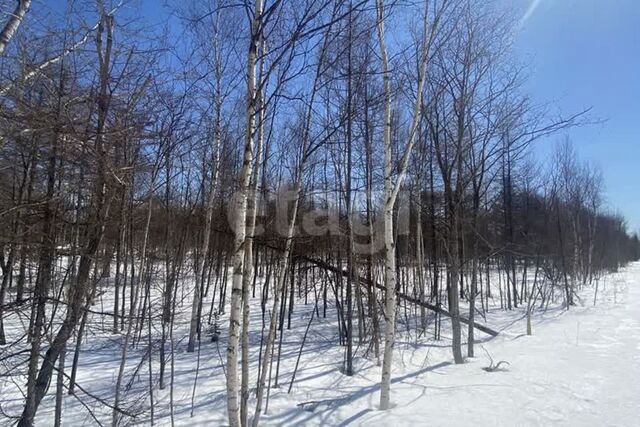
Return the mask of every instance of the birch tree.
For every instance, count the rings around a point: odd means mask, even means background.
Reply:
[[[242,294],[246,241],[246,222],[250,180],[253,166],[254,136],[258,100],[256,94],[256,65],[262,30],[262,0],[255,0],[254,7],[251,13],[250,41],[247,60],[247,91],[246,132],[242,166],[239,176],[240,186],[234,201],[234,210],[236,217],[234,228],[233,273],[229,325],[229,334],[227,352],[227,376],[226,380],[227,400],[227,408],[230,427],[240,426],[238,374],[238,346],[241,330],[242,308]]]
[[[436,17],[431,28],[428,24],[429,16],[429,1],[425,2],[422,37],[420,41],[420,50],[417,56],[418,60],[418,70],[416,96],[413,104],[411,121],[406,144],[399,161],[397,176],[394,183],[394,169],[392,151],[391,128],[392,124],[391,120],[392,100],[389,58],[385,37],[385,8],[383,0],[376,0],[376,23],[381,61],[384,95],[383,145],[384,149],[384,209],[383,213],[384,223],[385,279],[385,328],[384,333],[385,341],[382,371],[380,402],[380,409],[385,410],[389,409],[390,400],[391,371],[395,333],[396,301],[396,262],[393,219],[396,200],[406,174],[410,156],[415,143],[422,112],[422,99],[429,55],[429,48],[437,27],[438,22],[443,6],[436,13]]]

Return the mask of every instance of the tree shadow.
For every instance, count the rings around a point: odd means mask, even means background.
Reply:
[[[291,409],[273,416],[268,416],[264,418],[270,423],[274,423],[278,425],[302,425],[316,418],[322,425],[335,423],[336,420],[329,420],[337,409],[361,399],[372,395],[380,390],[380,384],[376,383],[368,386],[360,387],[352,393],[333,399],[328,399],[315,402],[304,402],[298,405],[297,409]],[[451,365],[451,362],[445,361],[416,371],[410,372],[392,379],[391,383],[396,384],[432,371]],[[361,410],[336,425],[345,426],[354,422],[369,413],[377,410],[370,407]],[[305,412],[310,414],[301,419],[300,416]],[[338,379],[337,384],[342,380]]]

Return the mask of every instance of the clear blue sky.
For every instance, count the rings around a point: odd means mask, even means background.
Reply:
[[[603,124],[574,129],[567,132],[581,157],[600,166],[605,179],[607,204],[612,208],[620,211],[628,220],[630,230],[640,230],[640,0],[515,0],[530,12],[517,37],[516,44],[518,52],[532,67],[527,88],[534,101],[541,102],[553,101],[565,113],[576,112],[592,105],[594,117],[607,120]],[[561,136],[554,136],[537,147],[542,159],[551,147]]]

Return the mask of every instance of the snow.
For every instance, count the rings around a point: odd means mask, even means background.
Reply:
[[[495,360],[509,361],[508,371],[488,373],[479,367],[489,365],[479,350],[478,358],[462,366],[445,365],[422,372],[414,368],[406,369],[408,377],[401,380],[401,385],[394,388],[397,407],[387,413],[370,410],[357,419],[352,415],[355,425],[392,425],[401,422],[410,425],[458,426],[477,425],[525,425],[626,426],[637,425],[640,416],[640,287],[640,265],[635,264],[624,274],[609,278],[609,287],[596,307],[573,307],[568,312],[557,310],[539,316],[533,326],[534,336],[518,335],[525,330],[524,322],[514,325],[497,338],[483,346]],[[343,415],[355,412],[350,410]]]
[[[340,372],[345,349],[339,346],[335,310],[328,310],[326,319],[315,317],[306,340],[291,393],[287,392],[302,340],[313,307],[311,294],[307,306],[296,300],[291,330],[284,330],[279,382],[280,387],[271,389],[268,413],[262,417],[262,424],[271,426],[316,425],[392,426],[407,425],[451,426],[543,426],[554,425],[587,426],[631,426],[640,423],[640,262],[600,280],[597,304],[593,307],[593,288],[582,289],[580,303],[566,311],[558,305],[533,313],[533,336],[525,336],[526,320],[522,308],[506,311],[493,308],[487,315],[486,324],[502,332],[495,339],[476,331],[476,357],[461,365],[452,364],[447,322],[443,322],[443,340],[436,341],[430,336],[417,337],[414,327],[408,334],[406,321],[415,322],[400,306],[398,314],[398,332],[392,377],[392,408],[386,412],[377,409],[381,371],[368,349],[370,343],[355,344],[355,375],[349,378]],[[176,325],[175,348],[174,421],[177,426],[202,426],[223,425],[226,421],[225,381],[223,363],[225,359],[227,318],[222,317],[220,342],[212,343],[203,335],[193,413],[191,418],[191,403],[198,353],[185,353],[191,295],[186,294]],[[90,393],[112,402],[120,354],[121,337],[102,332],[102,317],[91,315],[90,336],[81,353],[78,384]],[[63,425],[97,425],[78,398],[91,409],[101,424],[110,425],[110,409],[78,390],[77,398],[65,395]],[[5,360],[0,370],[12,369],[13,380],[0,376],[0,403],[4,412],[18,416],[25,401],[16,387],[25,381],[16,375],[25,369],[22,356],[12,364]],[[147,361],[124,398],[142,408],[149,408]],[[154,389],[155,425],[171,425],[169,410],[169,383],[170,367],[168,363],[166,390]],[[261,323],[260,306],[255,302],[252,308],[251,385],[255,386]],[[55,378],[39,410],[35,425],[53,425]],[[146,352],[146,339],[143,335],[139,348],[129,353],[126,383]],[[5,320],[11,342],[23,327],[16,315]],[[490,356],[495,363],[505,361],[504,368],[494,372],[484,370],[490,363]],[[136,417],[134,424],[149,425],[149,410]],[[105,294],[104,311],[111,307],[110,296]],[[157,349],[154,349],[154,373],[158,370]],[[71,351],[67,356],[68,374],[72,357]],[[249,414],[253,414],[254,402],[250,401]],[[98,302],[96,312],[103,309]]]

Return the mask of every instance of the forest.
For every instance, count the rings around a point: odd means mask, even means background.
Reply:
[[[536,333],[536,317],[555,309],[566,312],[597,304],[605,279],[640,258],[640,240],[623,215],[607,202],[605,177],[597,165],[580,157],[579,142],[566,137],[567,130],[600,122],[590,107],[570,112],[533,101],[525,89],[531,67],[512,52],[520,15],[497,0],[190,0],[157,2],[169,17],[165,25],[153,24],[138,0],[77,0],[46,2],[21,0],[0,2],[0,128],[0,425],[182,425],[210,410],[218,414],[201,425],[304,425],[268,417],[282,409],[293,387],[300,413],[328,404],[308,390],[298,397],[294,390],[306,377],[309,358],[320,352],[346,390],[358,389],[360,373],[371,368],[377,377],[370,407],[390,412],[402,395],[394,392],[405,343],[443,347],[454,368],[486,355],[483,345],[503,335],[502,317],[516,319],[529,336]],[[535,154],[539,142],[556,140],[548,157]],[[492,361],[486,373],[503,368]]]

